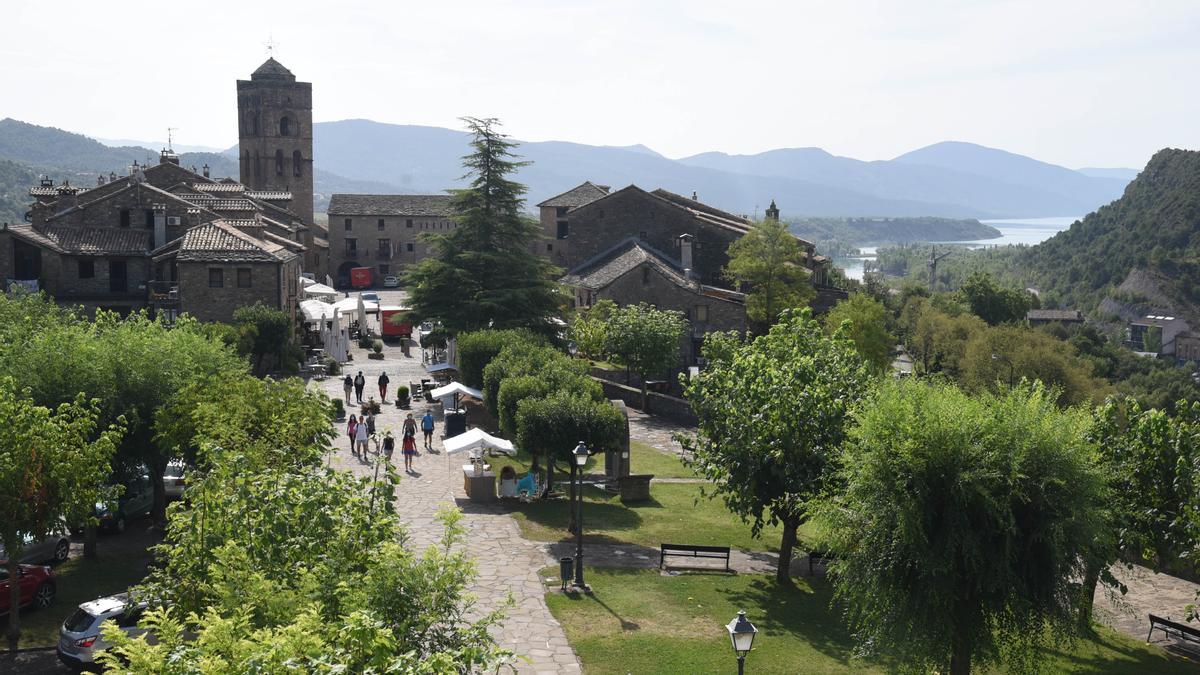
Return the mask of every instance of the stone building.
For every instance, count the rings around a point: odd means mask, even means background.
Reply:
[[[453,215],[452,198],[447,195],[391,195],[333,194],[327,210],[329,218],[329,265],[338,286],[348,286],[351,268],[372,267],[375,282],[379,284],[385,276],[402,274],[406,267],[422,260],[430,254],[430,246],[421,235],[446,232],[457,227]]]
[[[43,290],[64,304],[126,312],[143,308],[172,315],[185,311],[205,320],[228,320],[236,307],[261,301],[295,316],[298,278],[304,270],[323,277],[327,266],[326,248],[312,236],[311,86],[300,82],[271,58],[247,81],[238,81],[243,181],[212,178],[208,169],[183,168],[173,150],[164,149],[156,166],[141,166],[135,163],[121,172],[98,176],[95,186],[78,187],[44,178],[28,192],[33,199],[26,222],[0,228],[0,276],[12,283]],[[275,158],[287,150],[284,176],[275,171]],[[274,152],[269,172],[262,158],[267,147]]]
[[[572,189],[538,204],[539,212],[539,221],[543,231],[543,240],[533,243],[533,252],[548,257],[556,265],[564,268],[568,266],[569,225],[568,216],[569,212],[607,195],[611,187],[604,185],[597,185],[588,181]]]

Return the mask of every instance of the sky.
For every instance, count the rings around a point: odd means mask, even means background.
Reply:
[[[765,2],[617,0],[318,2],[187,3],[133,0],[106,2],[4,0],[5,38],[0,44],[0,115],[104,138],[160,140],[172,126],[180,144],[226,147],[236,144],[236,79],[245,79],[268,56],[268,41],[276,58],[313,87],[315,122],[353,118],[457,128],[461,116],[498,117],[514,138],[614,145],[641,143],[671,158],[714,150],[743,155],[781,147],[817,147],[855,159],[886,159],[941,140],[972,141],[1071,167],[1140,167],[1162,147],[1200,148],[1200,2],[1192,0],[1111,1],[866,0]]]

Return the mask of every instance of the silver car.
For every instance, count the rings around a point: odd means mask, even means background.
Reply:
[[[137,625],[147,606],[147,602],[132,602],[127,594],[123,593],[83,603],[61,626],[57,651],[60,661],[74,669],[86,669],[92,667],[98,654],[111,646],[101,638],[102,624],[112,619],[127,635],[136,636],[146,632]]]
[[[66,534],[62,532],[53,534],[41,540],[36,541],[29,535],[24,536],[24,543],[23,552],[18,562],[24,564],[38,564],[51,561],[58,563],[66,561],[69,556],[70,546],[70,541]],[[6,560],[7,556],[4,547],[0,544],[0,560]]]

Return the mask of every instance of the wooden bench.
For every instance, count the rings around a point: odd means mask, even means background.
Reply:
[[[665,556],[684,556],[696,558],[709,558],[716,559],[723,558],[725,562],[725,570],[730,571],[729,565],[730,561],[730,547],[669,544],[660,544],[660,569],[664,566]]]
[[[1150,628],[1147,638],[1148,643],[1151,639],[1153,632],[1156,628],[1162,631],[1165,636],[1178,638],[1189,642],[1200,643],[1200,628],[1199,628],[1158,616],[1153,614],[1149,614]]]
[[[826,564],[835,558],[832,553],[825,551],[809,551],[807,554],[808,561],[809,577],[814,576],[814,560],[819,560]]]

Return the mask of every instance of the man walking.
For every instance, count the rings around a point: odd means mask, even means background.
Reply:
[[[354,382],[353,378],[348,372],[343,379],[344,393],[345,393],[344,401],[348,406],[351,401],[352,390]]]
[[[426,450],[432,450],[432,439],[435,426],[434,419],[431,411],[427,410],[421,420],[421,426],[424,437],[424,443]]]
[[[384,371],[378,376],[378,385],[381,401],[381,402],[386,403],[386,395],[390,379]]]
[[[361,369],[353,381],[356,396],[358,404],[362,404],[363,400],[362,399],[363,392],[366,381]]]

